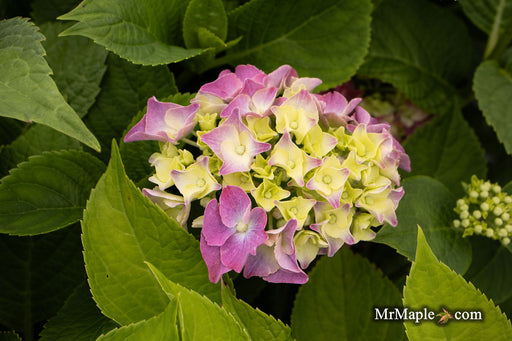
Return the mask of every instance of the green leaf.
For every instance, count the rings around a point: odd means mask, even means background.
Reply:
[[[390,83],[402,91],[416,104],[432,114],[451,113],[458,105],[458,97],[455,86],[464,81],[466,76],[471,73],[471,66],[472,42],[462,21],[450,12],[424,0],[409,1],[393,0],[385,0],[377,8],[373,15],[372,30],[372,41],[369,52],[364,65],[360,69],[360,73]]]
[[[75,289],[55,316],[50,319],[44,326],[44,328],[40,335],[40,341],[66,341],[70,340],[77,341],[92,341],[102,334],[107,332],[117,327],[117,324],[103,315],[101,313],[92,298],[87,284],[85,281],[75,288]]]
[[[415,324],[413,320],[404,322],[409,341],[425,340],[512,340],[512,326],[503,313],[477,289],[438,260],[430,248],[421,229],[418,229],[417,253],[404,289],[404,305],[411,310],[418,310],[427,307],[432,310],[439,311],[444,308],[455,316],[455,311],[482,311],[483,320],[476,322],[449,320],[445,325],[439,326],[434,321]]]
[[[503,40],[502,45],[505,46],[509,43],[512,38],[512,1],[508,0],[461,0],[460,3],[464,12],[471,20],[474,24],[489,35],[488,43],[485,54],[489,56],[501,40]]]
[[[234,341],[251,340],[247,334],[232,315],[207,298],[174,282],[166,277],[157,267],[148,262],[147,265],[151,271],[163,290],[171,300],[176,298],[178,302],[179,325],[181,340],[185,341],[202,340],[221,340],[225,341],[234,340]],[[204,317],[208,316],[208,318],[199,319],[198,316]]]
[[[249,335],[251,340],[271,340],[280,341],[293,340],[291,336],[291,329],[280,321],[271,316],[266,314],[260,310],[252,307],[245,302],[236,298],[230,290],[228,286],[224,284],[222,287],[222,304],[224,309],[233,315],[240,325],[244,327],[246,331]]]
[[[367,52],[370,38],[370,21],[371,5],[369,0],[348,0],[344,1],[330,0],[323,1],[307,0],[290,1],[268,0],[253,0],[238,8],[229,14],[228,40],[243,36],[242,41],[229,51],[225,59],[220,59],[218,63],[227,62],[233,65],[245,63],[253,64],[268,72],[272,71],[283,64],[288,64],[295,68],[300,76],[317,77],[322,79],[324,89],[341,84],[355,74]]]
[[[500,304],[512,296],[512,253],[505,247],[496,241],[491,239],[479,236],[472,236],[470,239],[472,245],[473,253],[479,257],[474,257],[473,262],[464,277],[478,288],[497,304]]]
[[[318,340],[399,340],[404,338],[403,328],[398,324],[379,321],[374,321],[373,311],[375,307],[391,306],[396,307],[401,306],[400,300],[401,296],[397,288],[386,278],[366,259],[352,253],[348,248],[344,247],[332,258],[322,257],[311,272],[309,282],[299,288],[292,314],[292,327],[293,335],[298,341],[305,340],[311,341]]]
[[[43,57],[45,52],[40,42],[45,37],[37,31],[37,27],[25,19],[19,18],[13,18],[0,22],[0,67],[0,116],[10,117],[29,122],[34,121],[48,126],[74,138],[98,151],[100,147],[96,139],[61,95],[50,75],[52,71]]]
[[[83,210],[91,189],[95,184],[105,169],[104,164],[92,155],[82,152],[69,150],[57,152],[47,152],[42,155],[31,157],[28,162],[22,163],[0,182],[0,232],[16,235],[32,235],[50,232],[70,225],[82,219]]]
[[[101,336],[96,340],[101,341],[124,341],[128,339],[150,341],[165,341],[180,340],[178,333],[177,322],[178,300],[175,299],[170,301],[166,309],[160,314],[152,318],[115,329],[104,335]]]
[[[154,96],[161,98],[177,92],[174,78],[166,66],[160,66],[154,67],[135,65],[111,54],[107,59],[108,68],[101,85],[102,90],[84,120],[87,125],[98,138],[102,147],[102,160],[107,161],[110,154],[110,145],[112,138],[119,138],[134,116],[146,106],[148,98]]]
[[[512,121],[511,117],[512,113],[512,74],[501,68],[496,61],[485,61],[477,69],[474,78],[473,86],[478,103],[488,123],[492,126],[496,133],[498,138],[503,144],[508,154],[512,154]]]
[[[41,25],[41,30],[47,40],[42,42],[47,54],[46,58],[54,74],[53,77],[57,86],[67,101],[80,117],[84,117],[94,102],[96,97],[100,90],[99,86],[106,69],[105,63],[107,55],[107,51],[102,47],[94,43],[89,39],[82,37],[57,37],[60,32],[70,25],[58,22],[51,22]]]
[[[14,168],[20,163],[27,160],[29,156],[35,155],[39,155],[46,151],[52,151],[66,149],[82,150],[82,145],[77,141],[66,135],[64,135],[55,130],[43,125],[35,124],[29,128],[15,140],[0,151],[0,158],[2,159],[2,163],[0,163],[0,172],[5,173],[12,168]]]
[[[0,234],[0,291],[0,324],[28,336],[23,338],[28,340],[33,334],[34,324],[44,321],[54,315],[76,286],[85,279],[80,241],[80,233],[78,224],[72,227],[41,236],[27,237],[16,237]]]
[[[174,0],[85,0],[71,12],[58,17],[62,20],[75,20],[79,22],[63,32],[62,35],[80,35],[88,37],[116,54],[137,64],[150,65],[167,64],[181,61],[200,54],[203,50],[199,49],[185,49],[179,46],[183,44],[181,33],[181,26],[188,1]]]
[[[226,39],[228,22],[227,21],[227,15],[221,0],[191,0],[185,12],[183,23],[183,34],[185,45],[189,48],[208,48],[216,45],[203,45],[204,41],[201,41],[199,33],[199,29],[206,29],[223,42]]]
[[[152,317],[162,312],[168,304],[168,299],[145,264],[145,261],[155,264],[172,280],[206,295],[216,301],[220,301],[220,287],[209,282],[207,269],[200,252],[198,242],[174,221],[142,194],[125,175],[117,146],[114,142],[109,166],[93,191],[87,205],[82,226],[85,264],[93,297],[104,314],[122,325],[128,324]]]
[[[487,172],[485,155],[476,135],[458,110],[437,118],[420,129],[416,130],[405,142],[404,147],[411,159],[411,173],[401,173],[406,176],[425,175],[435,178],[448,187],[457,197],[461,197],[464,193],[461,182],[469,182],[472,175],[476,175],[480,178],[485,178]]]
[[[455,205],[455,199],[445,186],[437,180],[424,176],[416,176],[404,180],[402,184],[406,193],[400,202],[396,212],[399,224],[395,227],[386,225],[378,232],[374,241],[388,245],[394,248],[401,254],[413,261],[416,251],[417,229],[418,224],[422,226],[429,242],[436,256],[446,264],[459,273],[464,273],[469,267],[471,260],[471,250],[468,240],[462,237],[461,233],[452,228],[452,222],[456,217],[453,209]]]

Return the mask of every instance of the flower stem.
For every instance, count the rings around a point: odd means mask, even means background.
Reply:
[[[200,146],[195,142],[187,138],[182,138],[181,141],[185,142],[185,143],[195,147],[198,148],[200,148]]]

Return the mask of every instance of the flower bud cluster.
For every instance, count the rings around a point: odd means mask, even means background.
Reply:
[[[485,181],[472,176],[470,184],[463,184],[464,188],[466,192],[466,196],[458,200],[455,210],[459,217],[453,221],[453,226],[458,229],[463,229],[463,236],[480,235],[500,241],[505,246],[510,243],[512,236],[512,196],[502,191],[502,188],[497,184],[493,184],[489,181]]]
[[[201,252],[208,267],[211,281],[217,282],[222,274],[232,270],[243,273],[245,277],[258,276],[270,282],[304,283],[308,277],[303,271],[318,254],[333,255],[344,243],[351,244],[374,238],[375,232],[370,228],[388,223],[394,227],[397,223],[395,212],[403,193],[397,168],[410,169],[410,161],[404,150],[390,132],[389,123],[379,123],[358,105],[361,99],[346,100],[340,93],[313,94],[312,90],[322,82],[315,78],[299,78],[295,70],[286,64],[268,74],[250,65],[239,65],[234,72],[225,69],[215,81],[203,85],[187,107],[149,99],[147,113],[126,135],[125,141],[156,140],[161,142],[161,149],[149,159],[156,172],[149,180],[157,186],[152,189],[144,189],[144,193],[185,227],[190,213],[191,202],[199,200],[205,208],[204,216],[196,218],[192,225],[201,227]],[[187,144],[193,148],[184,149]]]

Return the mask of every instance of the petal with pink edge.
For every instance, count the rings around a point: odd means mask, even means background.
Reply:
[[[229,272],[231,269],[223,265],[220,258],[220,247],[216,246],[209,246],[206,241],[203,235],[201,235],[200,244],[200,250],[203,258],[208,268],[209,280],[214,283],[217,283],[222,275],[223,274]]]

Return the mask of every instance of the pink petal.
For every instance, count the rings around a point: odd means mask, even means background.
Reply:
[[[209,246],[219,246],[224,245],[227,239],[233,235],[236,231],[236,229],[227,226],[223,224],[221,216],[219,212],[219,207],[216,199],[212,199],[207,205],[204,212],[204,221],[202,230],[202,234]]]
[[[247,259],[250,254],[255,254],[258,246],[262,245],[266,238],[266,236],[262,230],[264,237],[257,233],[252,233],[248,231],[248,233],[236,233],[229,238],[224,245],[220,246],[221,258],[223,264],[237,272],[241,271],[245,264]]]
[[[125,136],[124,141],[129,142],[140,140],[155,140],[165,142],[174,142],[187,135],[192,131],[195,125],[195,114],[199,108],[199,104],[192,104],[188,106],[183,106],[172,103],[160,102],[154,97],[148,99],[147,111],[142,120],[135,125]],[[175,124],[169,125],[168,120],[180,122],[177,127]],[[172,132],[175,138],[169,137],[168,132]]]
[[[251,207],[251,200],[245,191],[236,186],[226,186],[222,191],[220,198],[220,204],[219,211],[223,224],[229,227],[234,227],[240,222],[244,222],[248,220]]]
[[[262,83],[264,78],[267,77],[265,73],[254,66],[252,65],[238,65],[235,69],[235,73],[242,82],[248,79],[252,80],[259,83]]]
[[[265,88],[263,84],[259,82],[254,81],[250,79],[246,79],[243,86],[241,92],[240,90],[240,94],[244,94],[249,96],[252,97],[254,93],[260,90]]]
[[[216,246],[209,246],[206,241],[203,235],[201,235],[200,244],[200,250],[203,258],[208,268],[209,276],[209,280],[214,283],[217,283],[222,275],[223,274],[229,272],[231,269],[223,265],[220,258],[220,247]]]
[[[286,86],[290,85],[289,81],[291,78],[298,77],[297,73],[291,66],[287,65],[282,65],[277,69],[272,72],[266,76],[263,82],[265,86],[279,88],[277,89],[281,90]]]
[[[271,87],[270,88],[266,88],[256,91],[252,97],[252,102],[254,106],[254,112],[259,115],[263,116],[270,108],[273,104],[275,100],[275,96],[277,95],[277,88]]]
[[[205,84],[199,89],[199,93],[205,93],[209,94],[214,95],[226,101],[232,100],[240,91],[243,85],[243,83],[235,73],[225,73],[220,75],[215,81]]]
[[[244,272],[243,274],[245,278],[249,278],[253,276],[257,276],[262,277],[274,273],[279,270],[279,266],[275,258],[274,253],[274,248],[263,244],[256,249],[256,255],[249,255],[246,261]]]
[[[300,268],[298,272],[293,272],[280,269],[274,273],[263,277],[263,279],[269,282],[274,283],[282,283],[299,284],[303,284],[307,282],[309,277]]]
[[[251,103],[251,99],[248,95],[244,94],[239,94],[229,103],[227,107],[223,109],[220,115],[221,118],[229,117],[233,114],[234,110],[239,112],[241,116],[243,116],[251,111],[249,107],[250,101]]]

